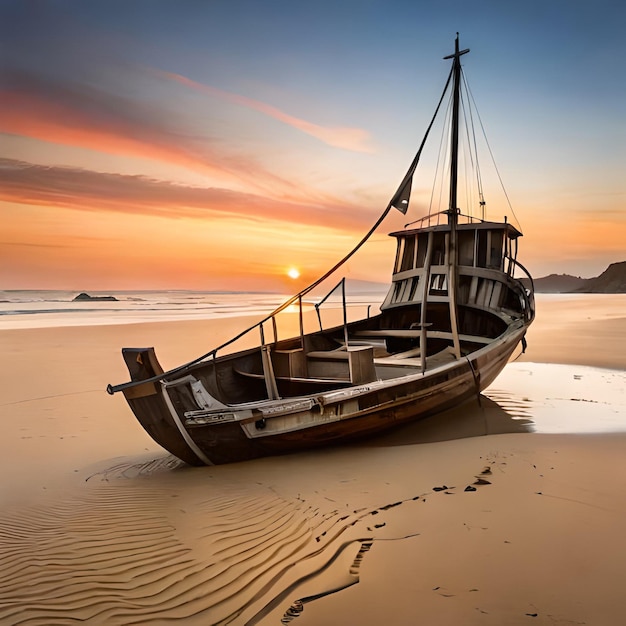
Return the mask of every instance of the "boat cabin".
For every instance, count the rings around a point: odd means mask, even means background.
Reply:
[[[521,234],[516,228],[507,222],[483,222],[457,224],[456,229],[456,253],[458,264],[458,290],[456,296],[456,305],[468,304],[484,306],[496,310],[500,307],[502,291],[500,286],[503,276],[511,278],[516,264],[517,241]],[[382,306],[383,310],[406,306],[411,303],[434,302],[447,302],[449,298],[450,268],[454,263],[450,256],[455,248],[451,241],[451,226],[446,224],[391,233],[397,240],[397,250],[391,288]]]

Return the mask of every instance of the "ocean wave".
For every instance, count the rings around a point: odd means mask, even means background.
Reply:
[[[93,296],[91,300],[75,301],[76,291],[0,291],[0,329],[123,324],[192,320],[246,316],[266,316],[287,300],[287,295],[264,292],[202,292],[192,291],[86,292]],[[363,294],[354,294],[347,298],[349,305],[362,306],[372,302],[364,300]],[[325,304],[326,310],[341,307],[341,297],[330,297]],[[310,296],[302,301],[303,307],[310,308],[318,302],[317,298]],[[116,300],[98,300],[103,295],[113,296]]]

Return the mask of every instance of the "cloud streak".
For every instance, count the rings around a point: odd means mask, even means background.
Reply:
[[[353,151],[371,153],[373,149],[370,144],[370,136],[366,130],[357,128],[335,127],[326,127],[292,116],[269,104],[230,92],[225,91],[212,86],[197,82],[179,74],[157,70],[157,74],[197,91],[213,97],[257,111],[311,136],[331,146]]]
[[[164,111],[84,85],[63,84],[26,72],[8,71],[3,74],[2,87],[0,91],[0,132],[23,136],[67,146],[85,148],[113,155],[146,158],[180,166],[208,176],[215,183],[240,189],[254,190],[284,198],[304,197],[309,193],[314,197],[314,193],[268,171],[252,158],[236,154],[229,154],[223,146],[211,141],[195,139],[173,128],[170,118]]]
[[[217,219],[243,218],[253,220],[273,220],[315,226],[325,224],[329,227],[348,231],[363,230],[369,223],[369,213],[355,213],[349,206],[298,203],[271,199],[258,195],[217,188],[186,186],[139,176],[95,172],[78,168],[41,166],[10,159],[0,159],[0,200],[23,204],[69,208],[84,211],[98,210],[175,218],[186,217]]]

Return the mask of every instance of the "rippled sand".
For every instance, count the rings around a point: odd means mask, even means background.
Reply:
[[[138,426],[122,398],[106,396],[103,387],[124,377],[118,347],[158,342],[165,366],[198,355],[192,340],[233,330],[213,322],[111,327],[0,331],[3,385],[0,398],[4,435],[0,443],[2,509],[0,513],[0,623],[5,624],[275,624],[465,624],[618,624],[626,611],[622,590],[626,559],[623,524],[626,514],[626,362],[626,322],[615,307],[600,301],[595,309],[573,307],[571,302],[539,302],[551,317],[533,327],[526,358],[545,363],[514,362],[482,397],[454,410],[358,445],[212,468],[189,468],[161,451]],[[569,344],[572,360],[566,365],[547,364]],[[582,324],[584,352],[567,332],[571,325]],[[612,354],[606,370],[587,366],[604,353]],[[560,305],[564,306],[561,327],[552,323]],[[611,349],[606,347],[607,322],[612,327]],[[592,359],[587,346],[598,345]]]

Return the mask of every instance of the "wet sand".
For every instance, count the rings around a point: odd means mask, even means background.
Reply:
[[[518,360],[535,362],[588,365],[605,368],[626,369],[626,334],[625,329],[626,307],[626,294],[613,295],[609,294],[537,294],[536,299],[537,318],[529,330],[527,338],[529,346],[527,353]]]
[[[0,624],[164,624],[176,620],[185,624],[356,624],[618,624],[626,611],[621,585],[626,573],[626,542],[622,530],[626,512],[626,298],[539,297],[537,321],[529,333],[529,347],[480,398],[454,410],[358,445],[211,468],[189,468],[166,454],[141,430],[121,396],[107,397],[103,387],[127,378],[118,350],[124,345],[155,345],[165,368],[198,356],[198,345],[213,346],[243,327],[241,320],[0,331],[0,410],[4,432],[0,444],[2,510],[0,514]],[[603,425],[604,434],[590,433],[589,423]]]

